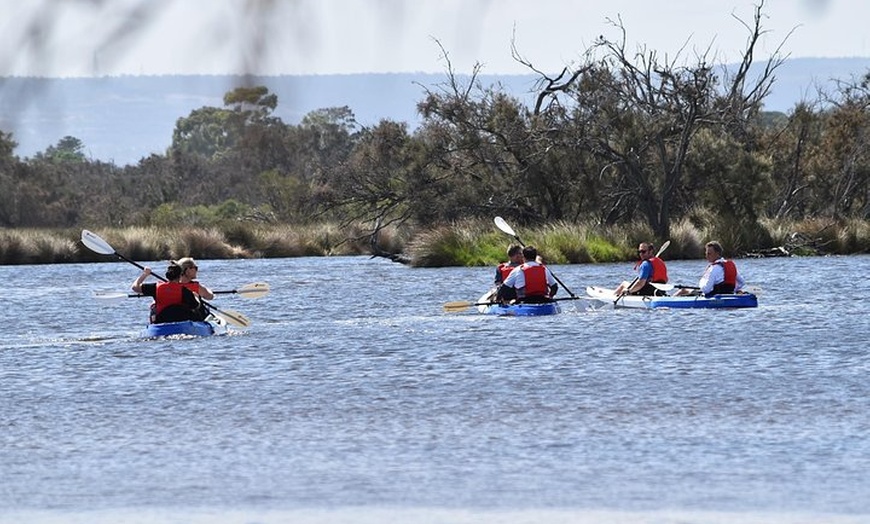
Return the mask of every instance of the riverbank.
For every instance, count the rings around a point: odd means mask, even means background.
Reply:
[[[343,227],[336,224],[298,225],[251,225],[234,223],[225,227],[172,229],[156,228],[93,229],[120,253],[134,260],[166,260],[189,256],[202,259],[277,258],[317,256],[373,255],[386,257],[417,267],[475,266],[493,265],[504,259],[506,248],[514,239],[495,228],[491,221],[477,220],[422,229],[384,228],[374,239],[362,225]],[[663,258],[672,260],[701,258],[704,242],[715,239],[721,241],[728,257],[842,255],[870,252],[870,221],[851,220],[839,222],[818,219],[801,221],[762,221],[748,228],[701,225],[685,220],[671,227],[670,244]],[[656,239],[645,225],[606,227],[593,224],[572,224],[560,222],[549,225],[525,228],[512,224],[523,243],[534,244],[550,264],[568,264],[612,262],[634,259],[637,243]],[[0,233],[0,265],[49,264],[105,261],[107,257],[93,253],[81,245],[81,229],[2,229]]]

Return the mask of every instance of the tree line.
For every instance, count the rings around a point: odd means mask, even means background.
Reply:
[[[478,83],[479,65],[467,81],[459,82],[449,63],[443,84],[428,88],[418,106],[423,123],[411,132],[406,123],[384,120],[371,127],[359,126],[350,107],[321,108],[293,126],[272,115],[279,100],[263,86],[241,87],[225,94],[222,107],[202,107],[177,120],[169,149],[124,167],[86,158],[82,142],[71,135],[29,159],[17,158],[13,134],[0,131],[0,226],[10,228],[122,227],[135,226],[208,226],[227,221],[301,225],[327,221],[370,224],[372,234],[389,225],[417,229],[469,219],[501,215],[522,226],[561,222],[613,225],[643,222],[658,239],[668,238],[672,224],[679,220],[714,220],[735,232],[732,249],[746,248],[761,219],[868,220],[870,202],[870,71],[860,78],[840,81],[836,90],[796,104],[790,114],[764,112],[764,102],[784,58],[777,53],[761,65],[753,62],[757,43],[763,33],[761,5],[747,27],[747,42],[737,69],[727,68],[708,53],[666,58],[647,48],[626,49],[625,31],[617,20],[621,39],[600,38],[586,49],[579,62],[554,75],[543,73],[513,49],[515,58],[539,75],[533,104],[526,104],[497,86]]]

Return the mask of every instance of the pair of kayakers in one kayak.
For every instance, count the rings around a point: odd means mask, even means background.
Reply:
[[[739,293],[745,284],[744,278],[738,271],[735,263],[723,257],[723,249],[720,243],[716,241],[712,241],[705,244],[705,258],[709,262],[699,282],[697,289],[681,288],[674,294],[678,296],[684,295],[701,294],[707,297],[714,295]],[[661,296],[667,294],[652,284],[668,284],[668,277],[666,265],[655,253],[654,246],[651,242],[642,242],[638,248],[639,262],[634,266],[639,275],[631,282],[622,282],[613,293],[617,296],[626,295]]]
[[[509,261],[498,266],[496,272],[495,283],[497,287],[495,291],[495,300],[500,304],[517,303],[541,303],[551,301],[558,291],[558,285],[552,273],[543,264],[535,247],[512,245],[507,252]]]
[[[165,273],[166,281],[155,283],[143,283],[152,274],[152,270],[147,266],[133,283],[131,287],[134,292],[155,298],[151,308],[150,322],[154,324],[171,322],[194,321],[204,321],[209,314],[207,307],[201,302],[201,298],[208,300],[215,298],[213,292],[196,280],[198,268],[193,258],[187,257],[175,261],[171,261]]]

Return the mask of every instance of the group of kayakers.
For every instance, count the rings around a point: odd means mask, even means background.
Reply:
[[[203,321],[209,314],[208,307],[201,301],[214,299],[214,293],[208,288],[197,281],[198,266],[193,258],[186,257],[171,261],[165,273],[165,280],[157,283],[143,283],[152,273],[151,268],[145,266],[142,272],[133,283],[131,287],[134,292],[153,297],[150,319],[151,323],[159,323],[189,321]]]
[[[508,261],[497,265],[494,283],[496,287],[493,297],[498,303],[514,303],[519,302],[532,303],[549,301],[557,294],[558,287],[555,277],[545,266],[535,247],[512,245],[507,250]],[[696,288],[683,287],[677,290],[676,295],[703,295],[708,297],[713,295],[739,293],[745,284],[733,260],[724,258],[722,245],[716,241],[711,241],[705,244],[705,257],[708,264]],[[616,296],[633,295],[655,296],[667,294],[656,286],[668,283],[667,265],[656,253],[654,244],[650,242],[641,242],[637,250],[639,261],[634,265],[638,276],[631,282],[625,281],[618,285],[614,293]]]
[[[165,273],[165,280],[157,283],[143,283],[152,273],[152,269],[146,266],[131,286],[134,292],[153,297],[154,301],[151,307],[150,323],[161,323],[193,320],[202,322],[209,314],[208,308],[202,301],[214,299],[214,293],[196,280],[198,268],[193,258],[186,257],[171,261]],[[538,303],[551,301],[559,289],[557,279],[544,263],[534,246],[511,245],[507,251],[508,260],[497,266],[494,280],[495,288],[490,299],[499,303]],[[745,284],[733,261],[724,258],[721,244],[715,240],[705,244],[705,257],[708,264],[696,288],[682,288],[677,290],[676,295],[700,294],[705,295],[739,293]],[[654,243],[642,241],[637,248],[638,262],[634,265],[638,275],[633,281],[620,283],[615,290],[615,296],[634,295],[665,295],[664,291],[655,286],[669,283],[666,263],[656,254]]]

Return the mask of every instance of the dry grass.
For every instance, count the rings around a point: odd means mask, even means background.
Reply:
[[[306,226],[232,224],[228,229],[211,228],[165,229],[153,227],[96,230],[116,251],[133,260],[166,260],[189,256],[201,259],[266,258],[371,254],[370,230],[360,224],[347,227],[326,223]],[[762,220],[758,224],[734,226],[715,221],[715,217],[699,213],[674,224],[671,229],[671,244],[664,257],[671,260],[699,258],[705,242],[715,239],[722,242],[728,256],[738,256],[745,250],[785,246],[790,253],[800,255],[869,253],[870,249],[870,222],[863,220],[834,221],[821,219],[800,221]],[[477,220],[422,229],[387,227],[377,237],[378,253],[403,254],[414,266],[479,266],[495,264],[505,259],[506,248],[516,240],[497,230],[490,220]],[[653,238],[646,224],[612,227],[605,227],[590,223],[574,224],[560,222],[546,226],[516,229],[525,244],[535,245],[548,263],[588,263],[632,260],[637,244],[649,240],[660,246],[662,240]],[[1,229],[0,234],[0,265],[104,261],[108,257],[91,252],[79,242],[81,230],[19,230]],[[737,227],[738,231],[729,235],[725,227]]]

